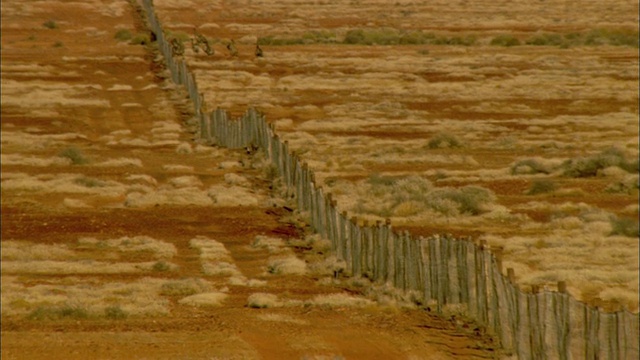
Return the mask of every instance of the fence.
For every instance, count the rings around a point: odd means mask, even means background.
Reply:
[[[448,304],[463,304],[470,316],[497,336],[503,349],[523,359],[639,359],[639,316],[626,311],[606,313],[576,300],[567,293],[564,282],[558,282],[558,291],[541,291],[524,292],[515,285],[513,269],[507,269],[507,276],[503,274],[500,249],[489,249],[485,243],[476,244],[472,241],[445,236],[423,237],[416,238],[406,232],[396,232],[388,221],[369,224],[338,210],[336,202],[316,183],[313,171],[296,155],[291,152],[286,141],[282,141],[261,114],[250,108],[239,120],[230,120],[226,112],[218,109],[210,113],[203,111],[203,96],[198,92],[196,80],[183,60],[174,58],[169,43],[165,37],[151,0],[142,0],[151,30],[155,33],[158,45],[174,82],[186,88],[200,122],[200,137],[222,146],[232,148],[256,146],[264,150],[268,158],[277,170],[290,194],[296,198],[298,210],[310,213],[310,224],[314,231],[331,241],[332,249],[339,259],[345,260],[348,272],[353,276],[365,276],[376,282],[387,283],[406,292],[412,292],[421,303],[435,302],[438,313]]]

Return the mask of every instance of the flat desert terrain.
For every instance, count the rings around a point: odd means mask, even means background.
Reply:
[[[172,83],[135,2],[111,0],[69,1],[2,1],[2,159],[2,359],[174,359],[433,359],[506,357],[492,337],[454,308],[440,318],[389,288],[372,286],[367,280],[333,275],[339,265],[325,240],[310,233],[304,217],[282,200],[262,156],[199,142],[191,105],[183,91]],[[238,117],[252,106],[264,114],[346,212],[367,220],[391,219],[393,226],[420,235],[446,233],[473,238],[504,249],[504,268],[514,268],[518,285],[525,289],[533,285],[551,288],[564,279],[572,296],[608,311],[623,309],[638,313],[638,2],[625,1],[457,1],[248,1],[155,0],[156,10],[169,36],[185,44],[184,59],[195,74],[208,109],[223,108]],[[206,37],[214,53],[209,55],[190,46],[196,32]],[[234,57],[226,47],[233,40],[238,52]],[[256,43],[263,49],[263,57],[255,57]]]

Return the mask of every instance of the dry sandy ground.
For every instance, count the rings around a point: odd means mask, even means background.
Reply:
[[[163,79],[154,54],[144,47],[115,40],[116,31],[124,28],[135,35],[144,29],[128,1],[2,1],[2,359],[201,359],[288,359],[494,358],[497,352],[494,341],[471,324],[434,317],[429,312],[400,304],[390,291],[384,302],[375,303],[363,296],[367,285],[346,279],[334,280],[323,264],[331,264],[321,240],[307,237],[276,198],[272,198],[258,160],[245,154],[196,144],[184,125],[190,116],[182,95]]]
[[[332,192],[340,208],[369,221],[391,218],[393,225],[423,235],[445,232],[485,239],[491,246],[504,248],[505,268],[514,268],[517,281],[527,290],[532,284],[555,291],[556,281],[566,280],[573,296],[611,311],[622,308],[638,311],[639,276],[638,217],[638,3],[626,1],[602,2],[532,1],[395,1],[322,1],[302,4],[297,1],[181,1],[161,0],[154,3],[162,21],[171,36],[187,40],[196,31],[208,37],[216,53],[211,56],[193,52],[187,42],[185,55],[209,108],[222,107],[238,117],[250,105],[264,112],[291,146],[311,166],[324,189]],[[449,204],[434,204],[422,193],[460,188],[477,185],[495,194],[476,215],[462,214]],[[590,177],[568,175],[566,164],[585,164],[613,149],[637,168],[625,170],[618,166],[604,166]],[[393,42],[394,36],[410,35],[451,42],[474,40],[473,46],[429,42],[415,45]],[[342,44],[356,30],[366,39],[390,39],[391,45]],[[490,44],[501,35],[519,40],[521,45],[508,47]],[[453,146],[429,146],[430,142],[442,134],[458,142]],[[613,46],[613,38],[626,33],[632,39],[629,46]],[[232,58],[224,45],[234,38],[240,56]],[[255,42],[263,43],[264,58],[254,58]],[[547,46],[526,45],[540,40]],[[610,40],[593,38],[606,33]]]

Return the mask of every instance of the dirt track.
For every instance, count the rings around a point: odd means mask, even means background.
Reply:
[[[195,146],[190,132],[177,126],[189,120],[185,102],[160,78],[153,54],[143,46],[127,45],[113,38],[117,28],[140,30],[140,25],[129,3],[106,1],[89,3],[2,1],[2,240],[3,244],[2,303],[2,359],[173,358],[273,359],[306,358],[390,359],[395,358],[492,358],[496,352],[492,339],[467,324],[437,318],[425,311],[384,305],[357,307],[317,305],[253,309],[246,306],[250,294],[267,291],[289,301],[308,301],[316,296],[337,293],[359,297],[363,289],[350,285],[331,285],[326,275],[275,275],[264,273],[270,252],[248,246],[258,234],[292,240],[303,233],[284,218],[288,212],[269,201],[270,193],[261,170],[239,164],[252,162],[245,153]],[[34,314],[70,304],[79,306],[90,299],[73,297],[76,288],[103,294],[109,286],[132,286],[142,283],[179,281],[193,278],[201,279],[228,296],[222,305],[197,307],[180,304],[181,295],[161,295],[154,290],[145,295],[160,306],[159,313],[144,314],[145,306],[131,307],[139,300],[126,294],[132,290],[110,292],[83,313],[37,318]],[[145,270],[129,273],[93,273],[81,264],[141,264],[155,258],[148,253],[120,252],[110,258],[100,252],[80,247],[79,239],[88,237],[104,240],[144,235],[175,247],[177,253],[168,260],[174,270]],[[229,284],[226,275],[203,275],[198,252],[188,241],[202,235],[224,244],[238,270],[246,278],[266,282],[260,287]],[[230,186],[223,176],[237,173],[249,180],[248,193],[258,199],[260,206],[234,206],[212,203],[205,190],[216,185]],[[48,261],[58,249],[75,253],[67,262],[86,270],[37,273],[32,270]],[[44,254],[5,255],[5,244],[43,246]],[[60,162],[60,152],[73,147],[87,159],[87,164]],[[105,304],[132,311],[126,318],[110,318],[101,311]],[[42,25],[50,19],[56,24],[50,29]],[[301,258],[309,254],[299,248],[295,252]],[[27,268],[12,268],[27,263]]]

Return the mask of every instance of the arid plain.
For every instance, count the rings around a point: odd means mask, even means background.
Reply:
[[[500,357],[491,337],[469,324],[438,318],[408,302],[391,289],[371,289],[364,279],[332,278],[335,263],[324,241],[307,233],[301,216],[294,216],[270,188],[271,180],[260,157],[195,142],[190,107],[181,91],[170,83],[135,7],[128,1],[2,1],[2,358],[365,358],[369,359]],[[512,1],[508,2],[344,1],[175,1],[154,1],[168,35],[185,41],[187,59],[209,108],[222,107],[239,117],[250,105],[263,112],[345,210],[366,220],[390,218],[394,226],[419,234],[450,233],[486,240],[491,246],[504,246],[504,266],[514,268],[519,285],[552,286],[565,279],[573,296],[606,309],[638,311],[638,3],[627,2]],[[215,54],[194,53],[188,42],[195,30],[210,40]],[[225,46],[233,38],[239,55],[232,58]],[[256,42],[265,50],[262,59],[254,56]]]

